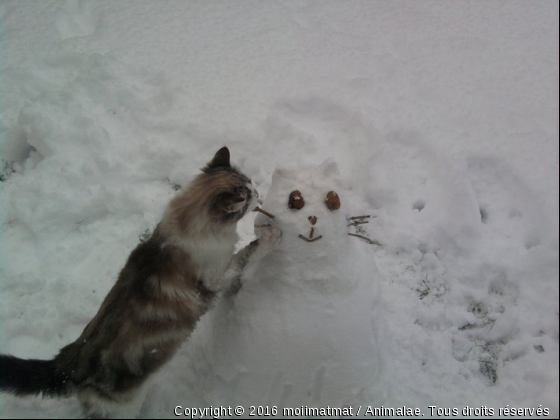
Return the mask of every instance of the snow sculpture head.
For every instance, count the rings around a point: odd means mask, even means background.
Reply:
[[[277,168],[272,177],[272,182],[264,203],[262,207],[276,216],[273,221],[261,213],[255,220],[256,232],[258,237],[258,225],[271,224],[281,229],[283,233],[281,242],[267,259],[263,261],[259,270],[264,269],[271,273],[276,272],[276,278],[283,279],[296,283],[307,280],[323,288],[350,286],[353,280],[347,278],[349,273],[343,275],[340,270],[349,270],[349,262],[356,246],[362,246],[357,239],[348,236],[348,217],[354,214],[354,201],[349,193],[351,189],[342,181],[336,163],[329,159],[317,167],[306,169],[296,168]],[[345,279],[343,284],[339,281],[341,277]]]

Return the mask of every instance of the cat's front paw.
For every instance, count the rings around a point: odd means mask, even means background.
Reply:
[[[282,235],[282,231],[276,227],[270,226],[264,226],[257,229],[257,234],[260,244],[264,245],[265,244],[271,245],[277,243],[280,239]]]

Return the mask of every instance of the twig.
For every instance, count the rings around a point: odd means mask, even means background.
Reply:
[[[268,212],[264,210],[259,207],[256,207],[254,210],[254,211],[259,212],[263,214],[272,219],[276,218],[275,217],[275,216]]]
[[[266,224],[266,223],[264,224],[255,224],[254,227],[257,228],[261,228],[273,226],[270,224]]]
[[[348,218],[347,220],[357,220],[362,219],[375,218],[378,216],[374,215],[375,216],[367,215],[363,215],[361,216],[356,216]]]
[[[313,239],[306,238],[306,237],[300,234],[299,237],[300,238],[310,243],[310,242],[314,242],[322,238],[322,236],[319,236]]]
[[[311,227],[310,233],[309,237],[311,238],[309,239],[313,239],[314,233],[314,227]]]
[[[352,226],[356,226],[364,224],[368,224],[370,222],[366,220],[362,221],[356,221],[349,224],[348,223],[348,227]]]
[[[362,239],[366,241],[370,244],[381,245],[380,243],[376,241],[372,241],[372,240],[362,235],[352,233],[348,233],[348,235],[356,237]]]
[[[426,281],[427,279],[427,273],[426,276],[423,280],[422,278],[422,283],[424,284],[425,288],[422,290],[419,289],[416,291],[420,292],[420,300],[421,300],[430,294],[431,288],[427,283]]]

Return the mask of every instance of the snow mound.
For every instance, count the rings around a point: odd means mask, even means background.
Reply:
[[[0,208],[0,320],[1,352],[46,359],[79,335],[114,282],[129,253],[159,220],[166,202],[225,144],[231,149],[232,159],[251,179],[286,234],[277,254],[251,274],[237,298],[222,301],[201,321],[191,339],[155,379],[144,407],[144,417],[173,418],[173,408],[256,400],[272,404],[355,404],[370,400],[373,405],[418,407],[429,416],[428,407],[546,407],[558,417],[559,364],[558,284],[558,2],[493,3],[385,2],[372,7],[369,2],[328,2],[160,3],[126,2],[0,2]],[[1,394],[0,417],[73,417],[78,409],[76,401],[21,399]],[[325,237],[312,244],[298,238],[311,232],[306,208],[296,213],[284,207],[290,190],[299,188],[318,219],[315,233]],[[254,238],[254,214],[239,222],[240,248]],[[342,205],[337,214],[322,207],[326,189],[339,193]],[[341,225],[354,212],[378,216],[358,228]],[[345,182],[327,164],[321,177],[311,169],[333,155]],[[371,238],[373,244],[345,235],[349,231]],[[291,167],[270,179],[276,166]]]

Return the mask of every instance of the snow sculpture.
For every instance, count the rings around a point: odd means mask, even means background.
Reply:
[[[209,356],[215,382],[207,395],[213,404],[227,405],[293,407],[340,407],[351,406],[368,401],[374,388],[380,381],[380,356],[377,346],[380,323],[378,287],[378,275],[370,244],[349,235],[349,217],[356,215],[352,192],[341,180],[336,163],[329,160],[315,168],[305,170],[276,169],[263,208],[275,215],[274,220],[260,213],[255,220],[257,237],[260,224],[271,224],[283,230],[282,238],[273,251],[244,276],[242,289],[235,296],[223,300],[212,314],[212,335]]]

